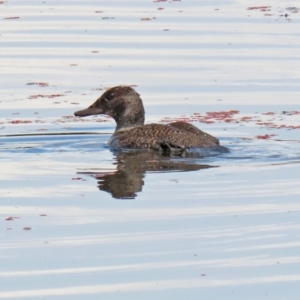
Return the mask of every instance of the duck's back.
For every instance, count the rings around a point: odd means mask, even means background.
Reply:
[[[219,145],[219,141],[215,138],[199,129],[191,124],[183,122],[175,122],[167,125],[161,124],[149,124],[132,128],[119,130],[115,132],[110,141],[109,145],[114,148],[139,149],[165,150],[170,151],[184,151],[185,149],[198,148],[214,148],[223,147]]]

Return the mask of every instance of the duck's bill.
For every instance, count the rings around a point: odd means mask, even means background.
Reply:
[[[103,114],[103,110],[100,108],[93,108],[89,107],[89,108],[75,112],[74,115],[80,117],[84,117],[94,115]]]

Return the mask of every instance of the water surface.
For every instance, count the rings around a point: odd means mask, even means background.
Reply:
[[[279,299],[298,300],[300,275],[299,236],[300,127],[299,100],[299,12],[295,1],[266,1],[262,4],[271,7],[248,9],[254,5],[248,1],[118,1],[16,1],[0,1],[1,19],[0,54],[2,93],[0,101],[0,217],[0,298],[27,299],[153,299]],[[103,116],[84,119],[72,118],[73,112],[94,102],[106,87],[120,84],[134,85],[144,101],[147,123],[178,119],[186,119],[218,138],[232,152],[215,156],[184,158],[163,156],[150,152],[112,152],[105,146],[114,129],[113,121]]]

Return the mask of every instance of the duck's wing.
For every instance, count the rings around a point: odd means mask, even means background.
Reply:
[[[117,131],[112,137],[109,143],[110,146],[114,148],[141,149],[149,149],[176,152],[180,153],[186,149],[193,148],[201,148],[219,146],[219,141],[211,136],[199,130],[199,134],[192,133],[187,130],[182,130],[182,128],[176,128],[176,125],[174,126],[159,124],[148,124],[141,126]],[[192,125],[192,127],[197,128]]]
[[[170,123],[168,125],[178,129],[181,130],[183,130],[196,135],[200,137],[200,138],[204,138],[209,140],[216,145],[218,145],[220,144],[218,139],[211,135],[201,130],[195,126],[189,123],[181,121],[176,122]]]

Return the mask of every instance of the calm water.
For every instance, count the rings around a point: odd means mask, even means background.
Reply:
[[[266,1],[262,4],[271,7],[249,9],[252,1],[125,1],[25,1],[0,1],[0,74],[2,86],[0,118],[0,298],[51,299],[136,299],[299,299],[300,263],[300,191],[299,184],[300,178],[299,49],[299,15],[296,1]],[[221,143],[232,151],[216,156],[183,158],[162,156],[149,152],[112,152],[105,146],[116,125],[106,117],[79,119],[71,117],[74,111],[88,106],[102,93],[104,88],[120,84],[135,85],[145,104],[147,122],[161,122],[165,117],[189,119],[202,129],[220,138]]]

